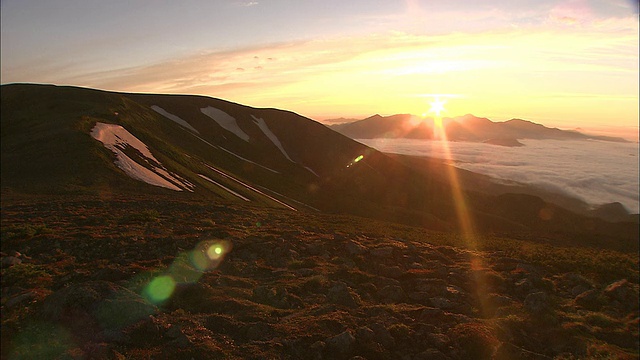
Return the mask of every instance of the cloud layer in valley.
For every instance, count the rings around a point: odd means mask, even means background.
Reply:
[[[640,213],[639,187],[638,143],[617,143],[597,141],[519,140],[527,146],[521,147],[504,147],[479,143],[453,142],[449,143],[453,162],[457,167],[498,178],[530,184],[565,193],[583,200],[592,205],[597,205],[614,202],[620,202],[632,213]],[[446,153],[441,142],[403,139],[368,139],[359,141],[385,152],[445,158]]]

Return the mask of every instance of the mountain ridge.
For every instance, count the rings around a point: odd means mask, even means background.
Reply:
[[[149,185],[126,175],[118,164],[136,163],[184,190],[179,196],[255,203],[259,205],[351,214],[450,231],[458,227],[451,185],[445,172],[422,172],[336,132],[317,122],[285,110],[254,108],[223,100],[200,96],[115,93],[82,88],[33,85],[2,85],[2,190],[32,193],[82,193],[105,194],[121,192],[157,194],[174,191]],[[464,194],[479,231],[520,231],[523,225],[528,231],[548,233],[565,232],[567,220],[577,224],[570,229],[591,238],[613,235],[622,247],[637,236],[631,222],[615,224],[597,220],[596,232],[590,231],[592,219],[564,210],[545,200],[539,206],[557,208],[556,217],[546,221],[512,226],[514,214],[496,211],[496,194],[483,193],[477,189],[464,189]],[[149,149],[154,158],[142,154],[144,149],[125,141],[110,146],[120,147],[121,155],[89,135],[97,124],[111,124],[120,126]]]
[[[563,130],[556,128],[551,128],[531,121],[516,118],[500,122],[495,122],[487,118],[467,114],[462,116],[441,118],[447,140],[456,141],[483,142],[494,139],[500,139],[504,141],[496,145],[509,146],[516,146],[513,140],[528,139],[546,139],[585,140],[589,139],[616,142],[629,142],[622,138],[616,137],[585,134],[574,130]],[[433,118],[427,118],[409,114],[398,114],[383,117],[378,114],[358,121],[348,123],[331,125],[331,128],[354,139],[387,138],[415,138],[428,140],[436,138],[435,129],[436,125]]]

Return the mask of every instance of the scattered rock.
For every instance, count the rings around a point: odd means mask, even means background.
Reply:
[[[404,301],[406,299],[406,295],[402,287],[395,285],[389,285],[384,287],[378,291],[378,296],[382,302],[387,303],[396,303]]]
[[[618,304],[611,304],[615,306],[619,304],[619,307],[625,310],[637,309],[639,299],[637,286],[635,287],[625,279],[623,279],[610,284],[604,289],[603,294],[608,298],[614,302],[617,302]]]
[[[591,310],[598,310],[602,306],[601,297],[601,293],[595,289],[591,289],[593,290],[588,290],[578,295],[574,299],[574,303],[579,306]]]
[[[450,300],[443,297],[434,297],[429,299],[431,306],[441,309],[445,310],[454,308],[455,304],[451,301]]]
[[[462,353],[462,358],[475,359],[490,359],[499,343],[491,331],[481,324],[477,323],[466,323],[457,325],[449,331],[449,336],[456,345],[456,346]]]
[[[308,354],[308,358],[314,360],[319,360],[323,359],[323,355],[322,354],[324,350],[326,347],[326,343],[322,341],[316,341],[316,342],[312,344],[309,348]]]
[[[356,341],[355,337],[348,331],[345,331],[335,336],[325,340],[326,345],[331,349],[341,354],[348,353],[351,349],[352,344]]]
[[[36,297],[36,293],[30,291],[13,297],[7,300],[7,301],[4,305],[8,308],[18,305],[24,302],[32,299]]]
[[[434,260],[442,264],[449,265],[454,265],[455,263],[454,261],[445,255],[440,252],[440,251],[435,250],[433,251],[428,252],[423,256],[427,259],[430,260]]]
[[[365,326],[361,326],[363,327],[359,327],[356,331],[356,340],[361,343],[366,343],[370,342],[375,341],[375,333],[369,328]]]
[[[181,331],[180,332],[177,336],[176,335],[170,343],[180,348],[188,348],[192,346],[193,346],[193,344],[191,340],[187,337],[188,336]]]
[[[389,246],[385,247],[381,247],[375,248],[370,250],[370,254],[375,257],[380,258],[386,258],[390,257],[393,253],[394,248]]]
[[[508,258],[499,258],[495,260],[495,263],[492,268],[497,271],[511,271],[516,269],[517,264],[521,262],[522,261],[518,259]]]
[[[581,284],[575,286],[570,290],[570,294],[575,297],[589,290],[591,288]]]
[[[435,279],[430,278],[426,279],[418,279],[414,287],[416,291],[429,293],[431,294],[444,295],[445,292],[448,285],[446,281],[441,279]]]
[[[378,272],[381,276],[384,276],[390,278],[397,278],[401,277],[404,273],[404,270],[398,266],[380,266]]]
[[[329,290],[327,295],[327,299],[332,303],[352,308],[358,307],[360,302],[358,297],[353,295],[345,283],[341,282],[336,282]]]
[[[500,344],[496,350],[494,357],[495,360],[510,360],[514,359],[533,360],[551,360],[552,358],[547,356],[530,351],[505,342],[505,343]]]
[[[0,263],[3,269],[4,268],[9,267],[23,263],[21,262],[23,261],[19,258],[12,256],[1,257]]]
[[[549,297],[546,293],[542,292],[536,292],[534,293],[528,294],[524,301],[524,308],[529,312],[534,314],[538,314],[542,313],[546,311],[550,308],[550,302]]]
[[[298,296],[291,294],[283,286],[270,287],[263,285],[256,287],[253,291],[253,296],[256,301],[264,304],[283,309],[291,309],[302,308],[304,307],[304,303]]]
[[[525,279],[518,280],[515,284],[515,291],[520,297],[521,298],[526,296],[531,293],[536,291],[537,289],[534,284],[532,280],[528,278],[523,278]]]
[[[350,240],[346,243],[345,247],[347,251],[350,255],[359,255],[364,254],[367,252],[367,248],[356,242],[352,240]]]
[[[415,360],[446,360],[450,358],[446,356],[446,355],[439,350],[431,348],[415,355],[412,359]]]
[[[119,329],[131,324],[156,312],[158,308],[147,302],[144,298],[128,289],[110,282],[100,281],[91,281],[82,283],[74,284],[57,291],[44,300],[42,311],[45,318],[54,321],[60,321],[66,324],[83,335],[90,335],[99,329]]]
[[[385,326],[379,323],[375,323],[370,325],[371,330],[373,331],[375,336],[374,341],[380,344],[385,348],[390,349],[395,346],[395,340],[388,330]]]
[[[262,322],[255,322],[257,323],[248,324],[242,329],[246,338],[250,340],[259,340],[269,338],[273,332],[272,328],[269,324]]]

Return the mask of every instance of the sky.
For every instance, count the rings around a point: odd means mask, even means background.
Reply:
[[[317,0],[219,0],[149,1],[115,0],[1,0],[0,83],[20,82],[49,83],[131,92],[197,94],[221,98],[251,106],[287,109],[320,121],[342,117],[360,119],[375,114],[426,113],[436,98],[446,101],[444,116],[457,116],[469,113],[498,121],[519,118],[562,128],[577,128],[638,139],[639,22],[637,0],[487,0],[472,2],[460,0],[435,1]]]

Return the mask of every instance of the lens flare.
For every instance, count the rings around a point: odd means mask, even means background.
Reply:
[[[364,155],[359,155],[352,161],[347,165],[347,169],[348,168],[352,166],[360,161],[364,159]]]
[[[158,304],[168,299],[173,293],[175,289],[176,284],[174,280],[171,276],[167,275],[163,275],[155,278],[148,284],[144,291],[144,294],[148,300],[154,304]]]
[[[212,270],[218,267],[220,263],[231,249],[231,242],[220,240],[209,240],[199,243],[193,251],[191,257],[193,266],[200,271],[205,271]]]
[[[175,289],[178,284],[186,284],[198,282],[205,272],[216,269],[223,260],[226,254],[230,252],[232,247],[232,243],[224,240],[208,240],[198,243],[192,251],[180,253],[166,271],[165,275],[155,277],[146,285],[142,291],[142,295],[150,302],[157,305],[165,301],[172,296]]]
[[[210,260],[219,260],[223,253],[223,248],[219,245],[212,245],[214,246],[210,246],[207,250],[207,254]]]

